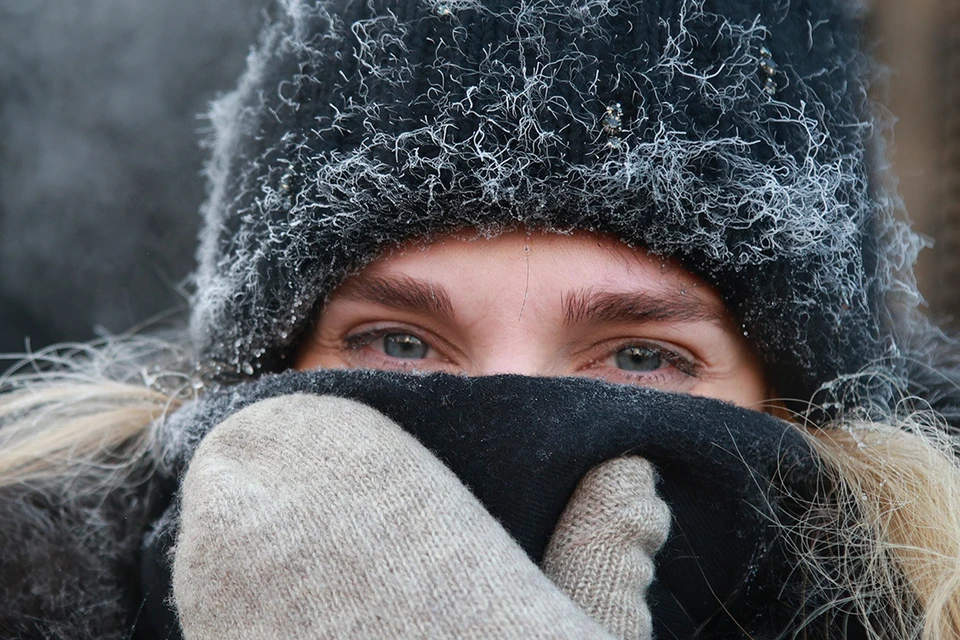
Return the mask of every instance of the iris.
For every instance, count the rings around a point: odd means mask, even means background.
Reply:
[[[660,353],[653,349],[647,347],[635,346],[622,349],[616,353],[615,360],[617,367],[623,370],[637,372],[648,372],[658,370],[662,365],[662,359]]]
[[[394,358],[407,359],[422,359],[426,357],[428,350],[428,345],[417,337],[409,334],[388,334],[383,336],[383,348],[386,355]]]

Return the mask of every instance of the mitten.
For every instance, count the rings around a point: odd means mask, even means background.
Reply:
[[[556,587],[448,469],[410,435],[377,411],[350,400],[300,395],[262,401],[241,411],[213,429],[200,446],[187,471],[182,488],[181,527],[174,556],[173,593],[185,638],[191,640],[222,638],[612,638]]]
[[[581,481],[563,513],[547,548],[542,566],[545,573],[588,613],[618,638],[637,640],[650,639],[652,631],[651,613],[646,601],[646,591],[654,576],[654,556],[666,540],[670,522],[669,508],[655,493],[656,474],[652,465],[642,458],[632,456],[611,460],[590,471]]]

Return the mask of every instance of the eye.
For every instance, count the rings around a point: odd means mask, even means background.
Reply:
[[[614,359],[616,366],[620,369],[630,372],[650,372],[658,370],[663,366],[663,359],[660,352],[652,348],[641,346],[630,346],[616,352]]]
[[[427,355],[429,350],[429,346],[419,338],[411,334],[395,333],[391,333],[382,336],[382,346],[384,354],[390,357],[401,359],[424,359]]]
[[[672,391],[683,392],[690,388],[699,376],[699,361],[683,347],[655,341],[641,341],[631,340],[608,345],[597,345],[603,355],[592,362],[587,370],[589,375],[599,377],[612,382],[641,385]]]
[[[434,341],[402,326],[375,327],[345,336],[342,340],[345,355],[354,366],[368,368],[409,370],[415,368],[432,367],[445,360],[441,352],[434,347]]]

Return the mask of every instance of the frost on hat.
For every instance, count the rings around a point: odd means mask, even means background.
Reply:
[[[918,244],[871,179],[867,159],[872,129],[864,80],[868,70],[847,4],[838,0],[758,1],[508,0],[281,1],[235,90],[214,105],[210,184],[191,321],[193,335],[218,379],[242,378],[280,369],[333,287],[390,246],[465,228],[488,235],[519,226],[558,231],[581,229],[612,234],[631,245],[676,258],[716,287],[757,348],[779,394],[807,400],[822,385],[886,356],[892,348],[884,335],[883,296],[896,289],[914,291],[910,275],[898,275],[891,255],[911,264]]]

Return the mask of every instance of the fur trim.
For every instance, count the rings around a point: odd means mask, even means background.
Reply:
[[[66,495],[70,489],[8,487],[0,493],[0,547],[5,551],[0,557],[0,601],[3,605],[0,615],[0,638],[125,639],[131,637],[139,607],[139,592],[135,561],[146,519],[144,500],[136,490],[115,490],[106,496],[93,493],[84,496]]]

